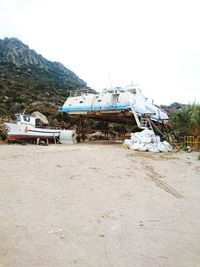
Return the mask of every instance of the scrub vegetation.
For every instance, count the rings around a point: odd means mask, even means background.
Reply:
[[[186,136],[199,136],[200,134],[200,104],[194,104],[196,103],[189,105],[178,111],[172,115],[170,121],[173,133],[177,136],[181,137]]]
[[[44,58],[33,50],[29,49],[29,47],[16,38],[5,38],[4,40],[0,40],[0,117],[12,115],[19,112],[23,112],[25,110],[30,113],[31,112],[37,110],[41,112],[55,116],[57,113],[59,106],[61,106],[69,95],[70,91],[86,89],[88,85],[73,72],[65,67],[59,62],[52,62]]]

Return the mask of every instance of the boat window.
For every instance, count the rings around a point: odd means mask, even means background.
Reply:
[[[136,94],[136,89],[128,89],[128,91],[132,93],[132,94]]]
[[[98,102],[101,102],[103,100],[99,99]]]
[[[83,101],[78,102],[81,103],[83,103]]]
[[[23,120],[27,122],[30,122],[30,117],[28,116],[23,116]]]
[[[16,115],[16,119],[17,121],[21,121],[20,115]]]

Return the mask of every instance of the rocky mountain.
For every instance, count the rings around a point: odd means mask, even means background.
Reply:
[[[6,38],[2,40],[0,38],[0,116],[8,115],[24,111],[25,108],[28,113],[38,109],[39,111],[47,114],[57,112],[58,107],[62,105],[68,96],[70,91],[75,90],[82,90],[87,89],[91,90],[84,81],[79,78],[75,73],[68,69],[58,62],[51,62],[40,55],[16,38]]]

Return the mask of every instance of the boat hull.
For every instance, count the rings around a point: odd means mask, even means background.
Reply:
[[[117,87],[113,89],[109,90],[104,90],[103,92],[96,94],[83,94],[78,96],[68,97],[64,104],[60,110],[60,112],[63,112],[74,115],[87,115],[95,113],[101,113],[120,112],[125,113],[123,112],[135,113],[139,116],[147,116],[151,119],[159,122],[168,121],[168,116],[165,111],[161,110],[160,108],[155,105],[144,96],[139,89],[137,89],[133,86],[126,88],[119,88]]]
[[[60,134],[61,130],[52,129],[48,129],[36,128],[32,126],[21,125],[9,123],[5,123],[4,125],[4,129],[6,132],[9,140],[18,140],[33,139],[42,138],[47,139],[51,139],[58,138]]]

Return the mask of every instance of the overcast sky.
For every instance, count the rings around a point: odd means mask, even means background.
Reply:
[[[200,102],[200,1],[187,0],[89,0],[0,0],[0,39],[7,37],[17,37],[31,48],[51,61],[59,61],[74,72],[92,88],[99,90],[111,86],[126,86],[132,82],[139,84],[145,96],[154,99],[157,104],[168,104],[176,101],[184,103],[193,102]]]

